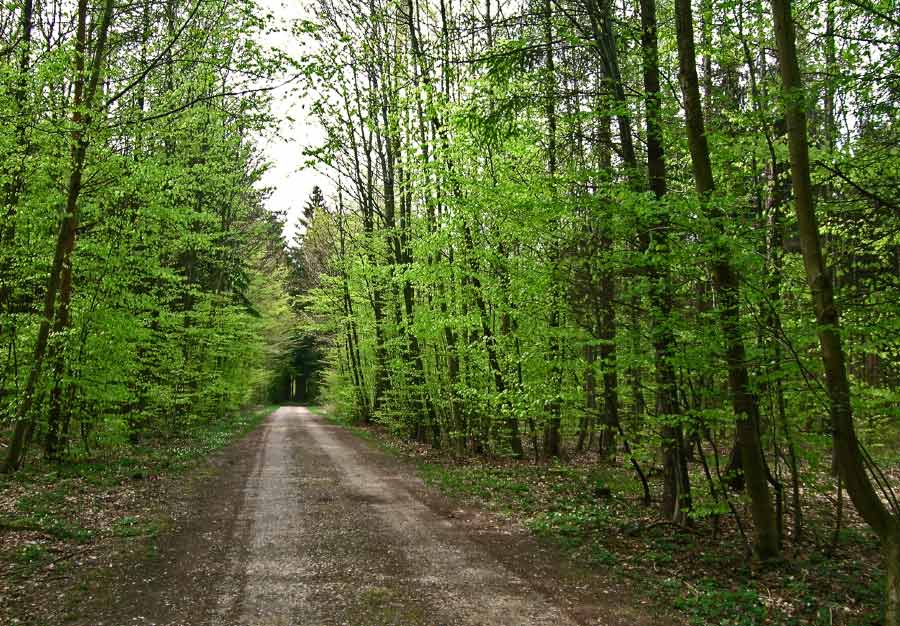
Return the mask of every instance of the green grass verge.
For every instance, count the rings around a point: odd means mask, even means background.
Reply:
[[[0,553],[0,561],[11,564],[15,573],[26,576],[54,557],[43,545],[53,542],[68,544],[86,544],[104,536],[126,539],[155,537],[166,527],[166,520],[111,511],[108,515],[82,515],[86,511],[105,506],[108,498],[115,500],[115,493],[135,487],[142,481],[176,476],[195,468],[207,457],[255,429],[277,407],[268,406],[234,414],[228,418],[196,425],[179,437],[152,442],[141,446],[125,446],[103,451],[104,456],[56,463],[39,463],[13,475],[0,477],[0,492],[17,493],[13,507],[0,515],[0,532],[28,533],[37,538],[19,548]],[[107,523],[98,527],[97,519],[104,519]]]
[[[323,407],[314,405],[306,407],[313,413],[321,416],[328,422],[349,431],[359,438],[365,441],[371,445],[392,456],[403,456],[403,450],[395,444],[395,442],[388,437],[381,435],[371,427],[367,428],[359,425],[343,415],[330,412]]]

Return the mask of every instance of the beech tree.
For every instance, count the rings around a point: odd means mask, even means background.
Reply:
[[[826,3],[611,0],[316,0],[293,33],[309,45],[297,60],[259,44],[272,23],[252,0],[219,5],[206,0],[74,1],[64,10],[29,0],[13,0],[0,13],[0,423],[5,470],[88,457],[96,448],[139,445],[143,438],[180,433],[271,394],[306,402],[314,393],[344,414],[460,459],[483,457],[520,465],[578,463],[633,472],[635,492],[661,527],[727,534],[745,559],[774,567],[826,533],[837,546],[854,509],[878,537],[885,552],[887,623],[897,624],[898,504],[890,450],[900,431],[900,158],[898,146],[898,17],[891,3],[833,0]],[[296,198],[297,236],[283,241],[284,215],[266,212],[261,143],[273,124],[269,96],[282,79],[295,84],[326,139],[304,154],[322,177],[311,198]]]
[[[327,393],[343,411],[460,456],[483,455],[542,460],[570,454],[598,454],[597,463],[628,462],[648,501],[658,499],[663,518],[685,526],[731,515],[759,560],[781,559],[785,541],[803,541],[804,492],[829,452],[818,443],[840,420],[822,414],[819,381],[833,366],[815,363],[821,326],[803,305],[803,221],[788,218],[790,203],[803,210],[802,185],[797,183],[791,103],[811,120],[808,186],[828,228],[822,252],[833,251],[834,307],[847,320],[840,339],[848,343],[846,376],[864,423],[882,420],[897,388],[896,343],[890,336],[897,287],[896,238],[889,234],[896,193],[877,177],[896,178],[887,163],[894,130],[890,68],[897,58],[889,42],[896,25],[878,8],[831,2],[822,22],[816,7],[804,7],[801,67],[809,67],[805,98],[779,99],[778,75],[787,65],[764,6],[752,3],[554,1],[521,4],[326,0],[309,28],[318,42],[306,80],[328,140],[309,154],[333,181],[328,209],[315,216],[316,228],[333,233],[322,280],[306,293],[310,326],[333,338]],[[861,446],[878,444],[874,429],[862,428],[856,465],[886,511],[894,500],[888,483]],[[833,438],[843,487],[853,494],[846,439],[837,429]],[[879,49],[879,61],[838,33],[855,32]],[[870,327],[861,297],[887,312]],[[838,67],[841,54],[866,68],[857,74]],[[863,146],[881,155],[878,165],[858,151]]]
[[[878,535],[882,543],[887,574],[885,614],[885,623],[890,626],[900,625],[900,511],[896,507],[896,500],[883,501],[868,474],[866,460],[856,434],[851,403],[851,392],[843,344],[840,333],[840,316],[835,301],[832,279],[824,260],[814,204],[814,196],[811,178],[804,88],[796,47],[796,35],[790,0],[772,0],[771,4],[784,93],[784,104],[788,135],[792,188],[805,272],[813,302],[829,404],[829,415],[833,431],[833,443],[837,468],[859,513]]]
[[[265,52],[252,44],[254,33],[266,26],[245,4],[241,11],[223,14],[211,3],[148,2],[130,7],[115,1],[73,3],[71,13],[27,0],[13,5],[15,27],[3,33],[0,85],[3,134],[0,157],[3,185],[0,328],[0,393],[3,426],[11,431],[2,468],[9,473],[21,467],[35,443],[49,461],[65,460],[108,442],[137,440],[161,431],[176,434],[200,419],[218,418],[253,398],[263,398],[282,348],[275,349],[291,326],[286,293],[263,284],[268,277],[287,282],[288,272],[279,219],[263,208],[264,193],[256,188],[263,167],[251,137],[270,126],[265,93],[255,81],[284,71],[289,61],[275,52]]]

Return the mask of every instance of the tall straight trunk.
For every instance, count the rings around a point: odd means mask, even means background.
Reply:
[[[599,341],[599,353],[603,391],[602,430],[600,434],[599,449],[601,454],[608,455],[614,453],[616,436],[621,428],[619,413],[618,372],[616,342],[617,324],[615,304],[616,294],[615,276],[609,268],[603,267],[599,273],[599,291],[595,306],[595,335]],[[605,117],[600,120],[598,132],[599,145],[599,166],[602,171],[612,172],[611,118]],[[609,258],[614,250],[609,224],[603,223],[598,225],[598,241],[601,255]],[[607,209],[606,220],[611,213]]]
[[[616,38],[613,31],[612,8],[610,0],[585,0],[595,43],[600,52],[604,78],[609,86],[617,106],[616,123],[618,127],[620,151],[629,188],[636,193],[643,191],[644,186],[638,174],[638,164],[634,144],[632,125],[618,58]],[[659,109],[659,87],[658,54],[656,50],[655,6],[642,8],[652,12],[642,11],[650,21],[642,24],[642,49],[644,56],[645,80],[650,79],[648,117],[655,117],[651,114]],[[654,168],[650,173],[651,186],[665,185],[665,171],[663,167],[661,133],[657,131],[648,143],[648,149],[656,152],[648,154],[648,167]],[[642,412],[643,397],[640,391],[639,373],[636,369],[629,371],[636,412]],[[646,254],[650,245],[649,228],[640,232],[638,238],[641,251]],[[615,417],[607,402],[606,420],[610,422],[615,419],[615,430],[620,430],[617,408]],[[651,268],[649,272],[652,283],[658,281]],[[655,89],[652,83],[655,75]],[[686,470],[684,476],[687,481]]]
[[[464,407],[458,399],[458,387],[460,379],[460,360],[457,334],[448,322],[450,318],[448,305],[445,297],[440,298],[440,311],[444,320],[443,335],[446,346],[448,389],[447,399],[449,407],[450,421],[455,431],[453,439],[456,452],[460,455],[465,453],[468,423]],[[443,79],[438,80],[441,93],[445,100],[450,101],[449,73],[447,69],[450,65],[449,52],[450,36],[446,3],[441,0],[440,9],[441,60],[444,71]],[[437,145],[443,147],[447,146],[446,131],[435,112],[432,96],[434,89],[427,90],[430,115],[431,139]],[[440,215],[442,203],[440,193],[446,182],[441,176],[442,169],[435,168],[435,186],[438,196],[433,204],[429,208],[429,226],[432,232],[438,230],[435,214]],[[452,268],[454,260],[454,251],[451,244],[447,251],[447,264]],[[452,174],[452,160],[445,158],[442,164],[446,168],[446,172]],[[446,285],[441,281],[437,291],[442,296],[446,293]],[[427,76],[422,63],[423,74]],[[490,25],[490,16],[486,20]],[[452,278],[449,282],[453,284]]]
[[[691,507],[690,481],[684,449],[683,427],[667,421],[680,414],[677,392],[676,372],[672,362],[676,348],[671,322],[673,297],[669,269],[669,222],[666,211],[658,206],[649,226],[640,238],[643,251],[654,255],[649,261],[650,295],[652,309],[651,330],[654,348],[656,393],[655,402],[656,415],[664,416],[665,424],[661,429],[664,472],[663,495],[661,509],[664,517],[683,524]],[[640,0],[640,7],[642,31],[643,79],[645,95],[647,149],[647,167],[649,186],[658,201],[662,200],[667,191],[666,169],[660,113],[660,91],[657,18],[655,0]]]
[[[358,74],[354,70],[353,81],[353,93],[355,110],[350,109],[349,102],[345,102],[347,119],[351,126],[348,136],[351,144],[351,153],[353,157],[353,178],[360,201],[364,233],[368,239],[367,258],[373,268],[377,267],[378,262],[373,245],[375,234],[375,198],[374,171],[372,161],[372,130],[366,131],[369,127],[360,87]],[[379,410],[390,385],[387,369],[387,355],[385,345],[384,316],[384,292],[378,276],[372,276],[370,280],[370,302],[373,312],[375,334],[372,400],[370,407],[373,413]],[[370,86],[374,92],[373,78],[369,76]],[[361,151],[365,157],[364,163],[359,157]],[[365,419],[370,419],[372,414],[366,414]],[[357,141],[357,129],[360,135]]]
[[[346,258],[346,235],[344,221],[344,211],[342,190],[338,189],[338,198],[339,259],[341,264],[341,276],[344,313],[346,317],[346,326],[345,330],[349,362],[355,388],[355,397],[359,419],[367,423],[370,414],[368,400],[359,351],[359,342],[349,285],[349,279],[343,265]]]
[[[585,345],[583,349],[583,357],[585,361],[583,390],[585,403],[584,414],[580,421],[579,426],[576,452],[581,453],[584,449],[589,433],[593,433],[595,416],[597,411],[597,401],[595,367],[598,354],[593,345]]]
[[[88,132],[91,122],[91,113],[105,60],[108,30],[112,19],[113,1],[106,0],[97,34],[93,58],[90,65],[86,67],[88,40],[88,16],[89,8],[87,0],[79,0],[78,4],[72,112],[71,166],[65,205],[46,291],[42,318],[35,344],[31,368],[21,400],[16,412],[14,433],[3,468],[8,474],[19,468],[25,451],[26,437],[33,427],[32,407],[47,353],[50,330],[53,323],[57,296],[61,288],[64,293],[71,290],[71,262],[76,240],[80,196],[86,155],[88,147]]]
[[[591,22],[591,29],[602,66],[603,79],[611,90],[617,109],[616,117],[619,134],[621,156],[629,186],[634,191],[642,191],[640,179],[637,175],[638,167],[632,132],[632,124],[618,60],[616,39],[613,31],[610,0],[583,0]]]
[[[767,327],[773,331],[782,326],[776,305],[782,297],[784,226],[783,221],[783,210],[789,199],[789,184],[784,175],[789,165],[778,156],[772,134],[767,129],[765,136],[769,152],[769,163],[767,167],[768,191],[764,207],[760,211],[760,220],[767,224],[766,256],[766,288],[768,295],[762,313]],[[782,377],[783,351],[781,341],[771,338],[763,343],[771,352],[770,376],[772,381],[765,384],[774,398],[773,415],[784,436],[791,478],[792,494],[793,539],[796,543],[802,538],[803,526],[800,492],[800,480],[796,450],[787,416]],[[765,84],[760,86],[758,76],[766,77],[768,73],[765,51],[758,53],[759,71],[740,22],[739,29],[755,112],[762,114],[764,109]],[[775,137],[780,139],[785,133],[785,121],[783,117],[776,119],[773,128]],[[776,509],[780,509],[781,485],[770,476],[770,481],[776,488]],[[778,523],[782,524],[780,513]]]
[[[615,455],[616,439],[620,425],[618,406],[618,373],[616,347],[615,278],[611,270],[604,267],[599,278],[599,327],[596,332],[600,343],[599,347],[603,386],[604,409],[602,419],[603,428],[600,434],[600,452],[605,456]],[[613,246],[608,227],[604,224],[600,236],[600,247],[603,254],[611,255]]]
[[[770,329],[780,328],[781,324],[778,312],[774,303],[781,300],[781,281],[783,270],[783,250],[784,228],[782,217],[782,209],[786,204],[787,194],[786,185],[781,176],[786,168],[785,164],[774,159],[770,166],[771,172],[770,180],[772,189],[767,204],[769,233],[768,250],[768,291],[773,302],[767,307],[766,324]],[[793,435],[787,416],[786,403],[782,377],[783,359],[783,349],[780,341],[770,339],[772,354],[771,372],[773,380],[771,384],[774,397],[774,413],[784,436],[791,481],[793,531],[792,538],[795,543],[801,541],[803,534],[803,516],[800,492],[801,488],[797,453]]]
[[[481,333],[488,359],[488,363],[494,379],[495,390],[501,396],[505,393],[507,386],[498,355],[498,344],[490,323],[490,318],[481,283],[477,275],[477,265],[474,257],[475,249],[470,227],[465,223],[464,228],[464,242],[469,259],[471,274],[468,279],[479,314],[481,325]],[[518,421],[514,416],[510,415],[505,419],[505,424],[508,434],[508,442],[514,458],[520,458],[524,455]]]
[[[544,455],[548,457],[558,457],[561,453],[561,401],[560,397],[562,383],[560,330],[560,318],[558,290],[555,279],[551,277],[549,326],[550,330],[550,342],[549,351],[553,397],[549,403],[550,418],[545,427],[544,440]],[[544,36],[546,72],[544,92],[547,132],[547,158],[549,182],[551,194],[555,191],[555,181],[557,166],[557,120],[555,86],[555,65],[553,43],[553,0],[544,0]],[[554,267],[558,262],[558,252],[554,243],[551,249],[551,263]]]
[[[418,393],[422,394],[428,423],[432,434],[432,445],[440,446],[441,430],[433,401],[429,394],[425,384],[425,374],[421,348],[413,327],[415,300],[415,288],[409,277],[404,277],[402,290],[408,330],[409,350],[412,355],[415,375],[414,384],[419,387]],[[430,75],[425,66],[425,61],[419,41],[418,10],[414,0],[408,0],[407,7],[408,12],[407,23],[410,35],[410,45],[413,58],[414,83],[417,87],[423,84],[430,86]],[[408,266],[414,262],[410,245],[412,222],[412,201],[411,194],[407,193],[407,201],[403,203],[400,222],[401,229],[400,233],[402,258],[403,263]],[[416,125],[422,158],[422,167],[427,168],[429,160],[429,148],[426,135],[426,121],[420,90],[416,90]],[[427,196],[424,202],[429,203]]]
[[[599,342],[599,353],[603,386],[604,409],[602,415],[603,430],[600,439],[600,450],[604,455],[612,452],[616,436],[622,429],[619,417],[618,369],[615,338],[617,329],[615,305],[615,278],[611,271],[603,270],[599,278],[599,299],[596,314],[595,335]],[[591,29],[599,56],[603,81],[611,91],[619,109],[616,117],[621,153],[630,187],[635,188],[638,184],[636,176],[637,162],[633,144],[631,120],[619,70],[615,36],[612,30],[611,8],[608,0],[585,0],[585,5],[591,20]],[[596,140],[599,145],[599,169],[613,177],[612,156],[611,117],[604,117],[599,124]],[[609,255],[613,249],[608,223],[598,224],[600,254]]]
[[[900,626],[900,518],[897,511],[891,511],[878,495],[867,473],[862,451],[856,435],[851,406],[851,393],[844,352],[840,334],[840,318],[835,302],[831,276],[825,264],[815,212],[810,171],[804,88],[799,66],[790,0],[771,0],[783,85],[795,210],[798,223],[803,260],[815,312],[833,431],[833,442],[837,469],[859,514],[882,540],[887,576],[884,623],[888,626]]]
[[[381,82],[382,92],[380,96],[382,128],[378,143],[382,172],[384,210],[383,216],[389,255],[389,262],[393,276],[397,267],[411,264],[412,258],[404,241],[408,236],[408,198],[403,189],[404,174],[400,157],[400,146],[399,131],[394,121],[392,95],[393,87],[388,85],[386,79]],[[413,415],[412,436],[418,439],[422,437],[423,416],[433,427],[436,422],[433,406],[424,384],[424,365],[418,340],[413,331],[414,303],[414,288],[409,278],[404,278],[402,286],[393,285],[396,325],[405,349],[404,358],[413,364],[413,374],[410,382],[411,406]],[[397,206],[398,187],[400,192],[400,209],[398,217]],[[382,76],[389,75],[382,63]],[[401,313],[401,297],[405,318]],[[439,444],[439,439],[432,443]]]
[[[372,276],[371,299],[375,329],[375,359],[372,406],[373,411],[377,411],[383,406],[384,398],[390,387],[387,369],[387,358],[385,330],[385,300],[384,291],[377,277]],[[370,211],[367,219],[364,219],[364,229],[370,237],[374,235],[374,217]],[[377,260],[370,244],[369,261],[373,268],[378,266]]]
[[[63,396],[64,378],[66,370],[65,348],[58,346],[50,349],[48,355],[52,363],[53,385],[50,394],[50,402],[47,420],[47,432],[45,440],[45,455],[48,460],[57,460],[59,455],[59,431],[63,407]],[[68,258],[64,261],[59,291],[59,302],[53,327],[53,333],[61,341],[65,342],[64,335],[70,325],[70,308],[72,292],[72,267],[70,250]],[[72,246],[74,249],[74,232]]]
[[[751,390],[740,320],[739,278],[728,257],[728,251],[721,244],[714,244],[712,264],[714,283],[719,302],[719,316],[725,348],[729,385],[734,413],[737,418],[737,432],[747,493],[750,499],[755,532],[754,549],[759,559],[775,558],[780,552],[780,542],[757,425],[759,417],[757,402]],[[708,145],[705,131],[696,65],[693,16],[691,0],[676,0],[676,26],[681,86],[683,94],[688,139],[696,190],[702,206],[714,221],[724,220],[724,212],[716,206],[715,188]]]
[[[399,150],[398,129],[394,128],[391,121],[393,116],[389,110],[389,90],[385,85],[385,92],[381,97],[381,110],[383,127],[378,142],[382,172],[383,192],[383,218],[386,244],[388,249],[388,262],[391,272],[391,288],[393,299],[395,325],[402,341],[404,361],[413,362],[414,368],[409,391],[410,395],[413,422],[410,433],[413,438],[421,438],[422,404],[419,397],[420,392],[417,374],[422,365],[421,358],[418,353],[418,343],[410,333],[412,320],[413,306],[410,300],[405,324],[401,310],[401,295],[396,280],[396,269],[404,264],[400,227],[397,223],[397,183],[403,181],[403,170],[398,162]],[[403,194],[399,204],[403,204]]]
[[[3,189],[3,211],[0,215],[0,276],[0,315],[13,310],[12,263],[12,252],[16,229],[16,217],[20,196],[24,188],[25,178],[26,155],[29,151],[27,132],[29,117],[27,102],[29,98],[28,81],[31,63],[31,48],[34,11],[33,0],[25,0],[20,18],[21,40],[18,44],[18,74],[13,92],[13,116],[15,120],[15,128],[13,145],[12,166]],[[4,344],[8,336],[10,354],[15,352],[16,325],[15,318],[11,317],[7,326],[7,319],[0,319],[0,345]],[[4,393],[7,371],[5,367],[0,376],[0,395]],[[12,367],[14,379],[19,376]]]
[[[28,80],[31,62],[31,48],[33,25],[33,0],[25,0],[20,18],[21,40],[16,47],[18,51],[18,74],[13,92],[13,115],[15,119],[15,128],[13,148],[12,170],[8,175],[3,192],[4,211],[0,227],[0,264],[0,313],[8,303],[11,291],[8,284],[6,275],[9,270],[6,252],[15,238],[15,220],[19,199],[24,183],[25,156],[28,150],[26,133],[28,124],[27,102],[28,98]]]

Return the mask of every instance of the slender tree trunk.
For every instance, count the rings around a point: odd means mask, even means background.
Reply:
[[[616,437],[620,426],[619,409],[617,353],[616,348],[615,279],[611,270],[603,269],[599,279],[599,327],[596,332],[600,343],[599,348],[603,387],[604,407],[599,445],[601,454],[605,456],[611,456],[615,454]],[[612,241],[607,227],[603,224],[600,236],[600,248],[603,254],[612,255]]]
[[[112,18],[113,0],[106,0],[98,31],[93,59],[86,69],[88,17],[89,8],[87,0],[79,0],[75,55],[75,76],[73,97],[71,169],[65,207],[57,238],[56,248],[46,291],[42,320],[39,328],[34,350],[31,370],[15,418],[15,428],[3,469],[7,474],[19,468],[25,451],[26,437],[33,428],[32,407],[42,371],[44,358],[47,354],[50,329],[53,321],[57,295],[61,287],[64,291],[71,290],[71,271],[72,253],[75,246],[80,194],[88,142],[87,132],[90,125],[92,109],[105,59],[108,29]]]
[[[344,313],[346,317],[346,338],[348,350],[348,357],[353,378],[358,415],[362,422],[368,422],[369,416],[368,396],[366,389],[359,352],[359,341],[357,335],[352,299],[349,286],[349,279],[343,265],[346,260],[346,236],[344,222],[343,193],[339,188],[338,196],[339,261],[341,265],[341,273]]]
[[[374,247],[375,233],[375,196],[374,169],[371,156],[372,150],[372,131],[366,134],[369,123],[365,116],[365,111],[356,77],[354,75],[354,85],[358,117],[357,122],[361,140],[361,146],[357,145],[355,132],[350,133],[354,158],[354,173],[361,200],[363,219],[363,229],[367,236],[367,254],[368,260],[373,269],[377,268],[378,262]],[[375,275],[370,278],[370,297],[373,313],[375,332],[375,361],[373,371],[372,413],[377,412],[382,406],[384,398],[390,387],[390,381],[387,369],[387,360],[384,311],[385,303],[384,290],[379,276]],[[365,156],[365,165],[358,162],[359,146]],[[369,75],[372,92],[377,91],[373,76]],[[378,114],[370,110],[371,115]]]
[[[758,418],[758,406],[751,390],[740,321],[739,279],[729,260],[727,251],[720,245],[714,245],[712,262],[714,282],[720,305],[719,315],[725,347],[729,384],[737,426],[747,493],[750,498],[755,534],[754,548],[758,558],[767,559],[777,556],[780,551],[778,533],[757,426]],[[683,93],[688,140],[697,193],[704,208],[714,220],[722,220],[723,212],[715,206],[715,188],[704,123],[697,73],[691,0],[676,0],[676,25],[681,87]]]
[[[593,335],[597,338],[603,390],[603,411],[601,417],[602,428],[599,434],[599,450],[602,455],[609,455],[614,452],[616,435],[621,434],[622,429],[619,416],[619,406],[617,350],[616,342],[617,322],[615,305],[616,293],[615,276],[609,268],[604,267],[599,270],[599,287],[593,313],[594,321]],[[605,223],[611,214],[611,203],[604,198],[605,215],[596,221],[594,230],[596,234],[594,239],[601,255],[602,263],[606,264],[612,256],[613,245],[609,224]],[[601,171],[612,173],[612,151],[611,118],[605,116],[599,121],[598,136],[599,167]],[[623,119],[619,118],[620,132]]]
[[[31,63],[31,48],[33,25],[33,0],[25,0],[20,18],[21,40],[16,47],[18,51],[18,74],[13,94],[15,125],[14,153],[12,157],[12,171],[8,174],[3,193],[4,212],[0,224],[0,314],[8,307],[11,289],[8,279],[9,267],[8,250],[15,238],[15,220],[20,195],[24,186],[25,160],[28,148],[26,135],[29,117],[27,107],[28,95],[28,80]]]
[[[413,354],[416,377],[415,381],[421,388],[420,392],[423,396],[428,420],[432,435],[432,445],[439,446],[442,434],[434,402],[430,395],[426,386],[424,364],[421,348],[413,326],[415,295],[415,289],[410,279],[405,277],[403,287],[404,302],[410,339],[410,350]],[[431,78],[426,66],[426,61],[422,52],[419,40],[418,8],[415,0],[408,0],[407,7],[411,50],[414,60],[413,64],[414,82],[416,86],[425,85],[430,96]],[[418,133],[419,147],[422,152],[421,165],[427,171],[429,160],[429,147],[426,134],[426,121],[420,90],[416,91],[416,126]],[[409,242],[411,238],[412,220],[412,198],[405,203],[405,209],[401,216],[401,236],[403,240],[403,261],[408,266],[412,265],[413,259]],[[430,204],[430,200],[427,196],[425,200],[426,205]]]
[[[585,362],[584,377],[584,397],[585,403],[584,414],[579,423],[578,438],[576,448],[576,452],[581,453],[584,449],[584,445],[589,433],[593,431],[594,420],[597,410],[597,402],[595,368],[597,357],[597,352],[593,345],[586,345],[583,350],[583,354]]]
[[[495,390],[502,395],[507,389],[505,378],[500,363],[496,338],[491,328],[487,305],[484,299],[481,282],[477,275],[477,267],[474,256],[474,244],[469,226],[467,223],[464,227],[464,241],[469,258],[471,274],[469,279],[481,323],[481,333],[487,354],[489,367],[493,375]],[[505,420],[510,448],[514,457],[520,459],[523,455],[523,451],[519,429],[518,419],[511,415]]]
[[[651,329],[655,354],[656,412],[667,424],[661,428],[664,472],[663,496],[661,506],[663,515],[678,523],[684,523],[691,506],[690,482],[684,450],[684,439],[682,425],[667,423],[680,414],[677,392],[676,372],[672,363],[676,348],[671,322],[673,298],[669,270],[669,221],[666,212],[657,207],[650,225],[640,236],[641,247],[644,253],[654,255],[649,259],[650,295],[652,310]],[[655,0],[640,0],[642,33],[643,77],[645,97],[647,146],[647,166],[649,185],[658,202],[667,192],[666,170],[660,114],[660,89],[656,5]]]
[[[549,402],[549,420],[545,427],[544,442],[544,456],[549,457],[560,457],[562,444],[560,431],[561,419],[561,393],[562,381],[559,296],[555,280],[552,280],[550,290],[550,312],[549,321],[550,343],[549,352],[553,398]],[[556,80],[553,41],[554,34],[553,23],[553,0],[544,0],[544,37],[546,73],[544,95],[545,114],[547,126],[547,158],[549,182],[551,194],[555,191],[555,181],[557,166],[557,119],[555,85]],[[557,243],[552,245],[552,266],[556,267],[558,260]]]
[[[895,530],[892,535],[885,539],[883,545],[883,556],[886,567],[886,591],[885,626],[900,626],[900,530]]]
[[[31,63],[31,48],[33,25],[33,0],[25,0],[20,18],[21,40],[18,44],[18,74],[13,94],[13,115],[15,119],[12,166],[3,190],[3,210],[0,216],[0,278],[0,347],[8,340],[10,355],[15,354],[16,330],[16,322],[14,317],[10,317],[8,321],[2,318],[4,313],[13,311],[13,277],[11,272],[13,248],[16,230],[16,216],[20,197],[24,188],[26,169],[26,157],[29,151],[27,131],[30,116],[28,108],[29,92],[28,88]],[[0,376],[0,399],[3,395],[8,369],[4,368]],[[14,381],[18,381],[18,372],[15,366],[13,372]]]
[[[839,313],[835,304],[831,276],[825,265],[815,213],[810,170],[804,90],[796,48],[795,32],[790,0],[771,0],[785,99],[785,115],[787,123],[795,212],[797,218],[804,264],[815,311],[833,430],[834,449],[837,467],[849,495],[861,517],[869,524],[882,541],[887,576],[885,625],[900,626],[900,518],[891,512],[878,495],[867,473],[862,451],[856,435],[851,406],[851,393],[841,338]]]
[[[48,460],[54,461],[58,459],[59,428],[61,421],[64,378],[66,370],[65,345],[49,349],[53,370],[53,387],[50,394],[50,404],[47,419],[47,432],[45,442],[45,455]],[[60,283],[59,305],[53,327],[53,332],[59,342],[66,342],[65,334],[70,325],[70,307],[72,292],[72,265],[70,252],[63,265],[62,277]],[[72,247],[74,250],[74,232]]]

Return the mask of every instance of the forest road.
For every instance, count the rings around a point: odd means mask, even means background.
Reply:
[[[611,587],[597,591],[595,582],[559,569],[559,556],[520,530],[512,530],[483,513],[462,508],[424,485],[407,465],[303,407],[285,406],[271,414],[263,426],[227,453],[220,468],[187,503],[185,520],[161,543],[155,563],[136,566],[117,583],[117,603],[90,620],[90,625],[221,626],[544,626],[665,624],[667,619],[649,615]]]

